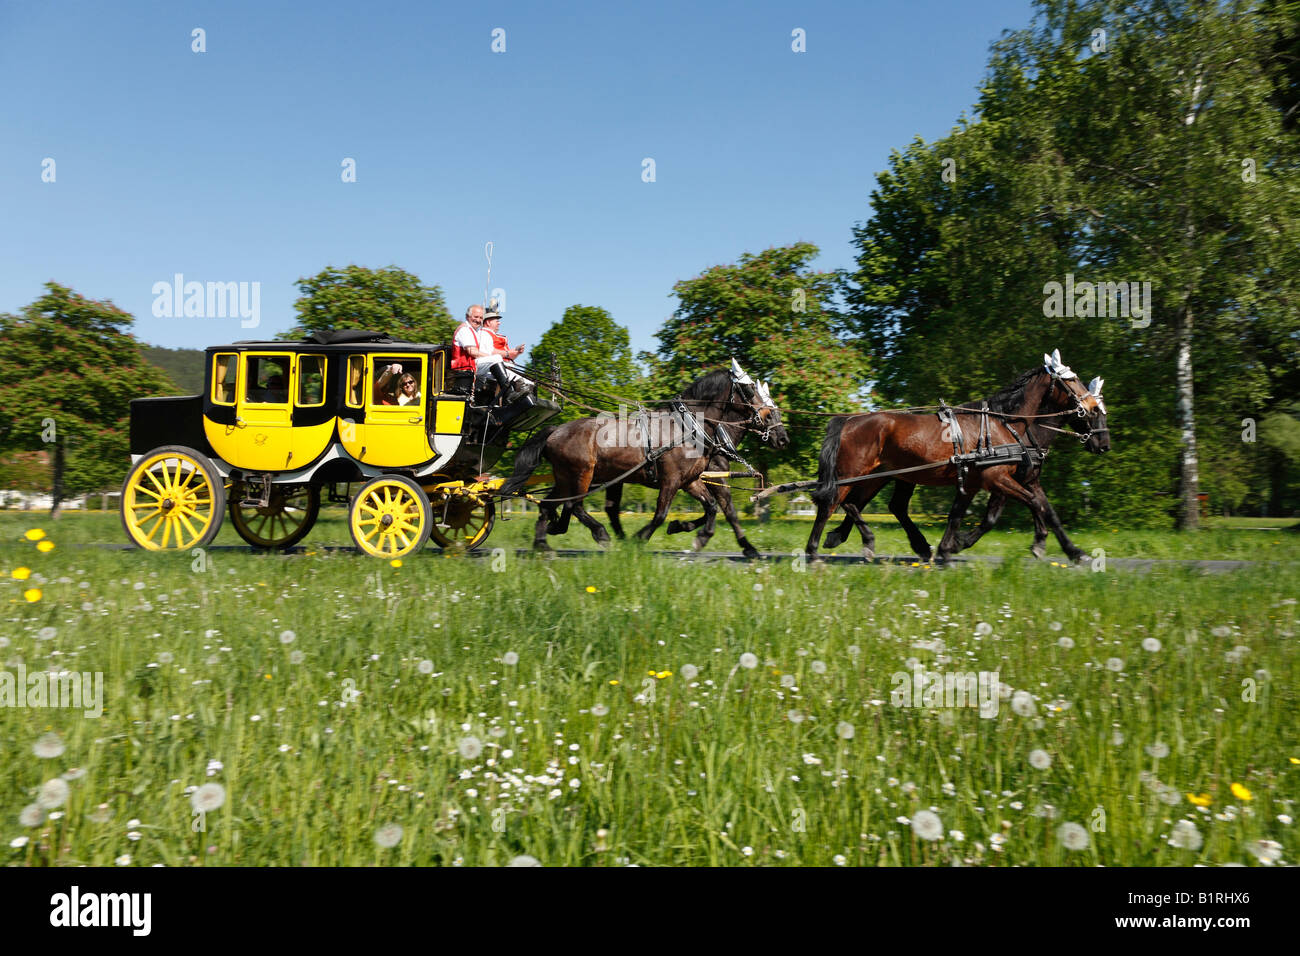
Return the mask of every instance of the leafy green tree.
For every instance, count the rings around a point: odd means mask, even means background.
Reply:
[[[128,330],[134,317],[111,303],[92,300],[50,281],[44,294],[24,309],[20,316],[0,315],[0,454],[47,451],[52,465],[53,517],[57,517],[63,497],[119,485],[128,466],[129,402],[135,398],[179,393],[164,372],[144,360],[141,345]]]
[[[1228,475],[1241,456],[1238,425],[1298,370],[1293,316],[1298,259],[1295,137],[1285,135],[1265,62],[1275,33],[1253,4],[1202,0],[1179,3],[1040,0],[1035,24],[996,43],[976,119],[939,142],[896,155],[873,197],[873,218],[857,230],[858,263],[847,298],[865,342],[882,351],[885,393],[910,402],[933,402],[956,378],[976,386],[956,394],[985,392],[984,375],[1056,345],[1080,372],[1105,375],[1116,440],[1091,497],[1110,515],[1131,517],[1157,489],[1171,489],[1181,525],[1196,525],[1202,461],[1213,475]],[[1149,322],[1101,317],[1085,305],[1070,316],[1048,316],[1044,310],[1046,284],[1074,273],[1079,280],[1151,282],[1153,307]],[[1048,467],[1044,483],[1077,496],[1081,455]]]
[[[633,360],[628,330],[615,322],[606,310],[594,306],[572,305],[566,309],[560,321],[551,325],[530,350],[534,372],[543,377],[549,374],[549,360],[554,356],[566,391],[585,403],[600,408],[609,407],[607,400],[597,401],[599,392],[632,398],[641,397],[642,377]],[[591,415],[592,411],[567,403],[556,422]]]
[[[706,371],[728,366],[733,357],[754,379],[768,380],[774,401],[782,408],[828,413],[860,410],[855,395],[866,386],[869,366],[865,353],[845,343],[841,318],[835,308],[836,280],[832,273],[814,271],[809,264],[820,251],[814,244],[802,242],[753,254],[744,253],[736,264],[714,266],[696,277],[674,284],[680,306],[656,335],[659,344],[652,373],[653,389],[658,396],[675,394]],[[745,447],[746,458],[764,473],[780,462],[807,472],[814,467],[824,432],[824,421],[811,416],[786,416],[792,446],[780,452],[749,441]]]
[[[423,343],[449,342],[457,325],[449,313],[440,286],[425,286],[417,276],[395,266],[378,269],[350,265],[340,270],[329,267],[314,276],[299,279],[297,283],[301,296],[295,303],[298,324],[280,337],[292,339],[317,331],[356,329],[386,333],[402,340]]]

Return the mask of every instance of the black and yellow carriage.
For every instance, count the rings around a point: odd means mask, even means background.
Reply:
[[[121,516],[128,538],[147,550],[180,550],[206,546],[215,538],[226,510],[238,535],[256,548],[283,549],[300,542],[314,526],[323,498],[348,505],[348,525],[357,548],[374,557],[397,558],[416,552],[430,537],[443,548],[477,548],[487,539],[495,519],[494,492],[504,480],[486,475],[502,454],[512,434],[530,431],[553,416],[560,407],[531,390],[504,405],[489,390],[476,391],[472,372],[451,371],[451,346],[398,342],[385,335],[359,331],[317,333],[301,341],[247,341],[205,350],[205,392],[196,396],[137,399],[131,403],[130,450],[133,464],[121,491]]]

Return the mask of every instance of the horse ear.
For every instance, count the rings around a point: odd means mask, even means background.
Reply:
[[[1043,353],[1043,363],[1046,370],[1050,372],[1052,369],[1052,358],[1048,353]]]
[[[737,361],[733,357],[731,361],[731,374],[734,381],[740,384],[752,384],[752,381],[739,365]]]
[[[1060,355],[1059,348],[1053,351],[1051,358],[1053,366],[1060,366],[1062,363]]]
[[[1088,392],[1097,397],[1101,394],[1101,390],[1104,380],[1099,377],[1095,377],[1088,385]]]

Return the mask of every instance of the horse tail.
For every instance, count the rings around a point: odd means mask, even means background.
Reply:
[[[835,494],[837,477],[836,471],[840,448],[842,432],[850,416],[836,416],[829,421],[819,458],[818,475],[818,484],[811,494],[812,501],[819,505],[831,503]]]
[[[509,495],[518,493],[525,485],[528,479],[538,466],[548,439],[558,426],[547,426],[538,432],[519,450],[514,468],[510,476],[501,487],[501,493]]]

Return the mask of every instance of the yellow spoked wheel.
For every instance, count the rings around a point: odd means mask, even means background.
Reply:
[[[272,486],[266,508],[243,504],[249,488],[241,482],[236,482],[230,490],[229,515],[232,525],[243,540],[254,547],[268,549],[288,548],[300,541],[310,532],[318,516],[320,504],[320,491],[318,487],[307,485]]]
[[[140,548],[156,551],[189,549],[208,545],[218,533],[225,504],[224,483],[212,462],[196,450],[182,446],[164,446],[149,452],[134,465],[124,481],[121,497],[121,518],[128,538]]]
[[[436,492],[429,497],[433,521],[431,536],[442,549],[473,550],[482,545],[490,535],[495,519],[495,504],[492,500],[481,501],[477,496],[469,495],[444,494]]]
[[[419,550],[429,537],[431,524],[429,501],[423,490],[412,480],[404,476],[390,475],[375,478],[364,484],[351,503],[349,517],[350,530],[357,547],[371,556],[389,559],[403,557]]]

